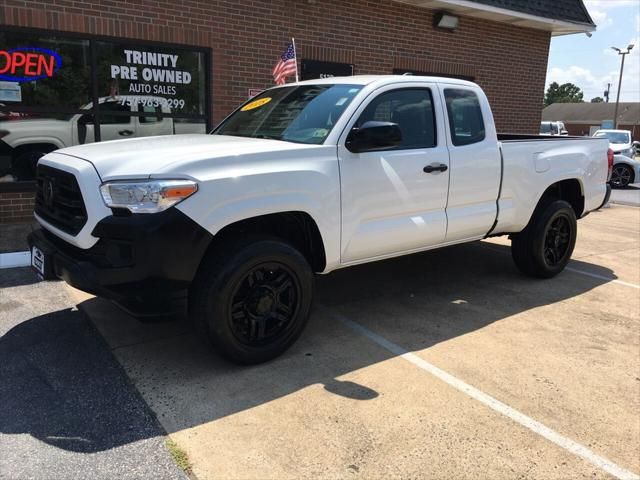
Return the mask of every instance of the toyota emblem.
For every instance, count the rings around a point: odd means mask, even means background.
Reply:
[[[51,207],[53,205],[54,189],[53,180],[49,179],[47,179],[44,184],[43,195],[44,202],[47,206]]]

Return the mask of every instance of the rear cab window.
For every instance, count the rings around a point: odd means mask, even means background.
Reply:
[[[451,141],[454,146],[463,146],[477,143],[485,140],[485,126],[479,99],[476,93],[471,90],[459,88],[445,88],[444,93],[450,129]]]

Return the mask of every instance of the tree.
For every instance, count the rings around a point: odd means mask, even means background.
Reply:
[[[571,83],[567,83],[560,85],[556,82],[552,82],[549,86],[545,95],[544,101],[545,107],[554,103],[583,103],[583,93],[579,87]]]
[[[598,96],[598,97],[593,98],[591,99],[591,103],[603,103],[604,101],[604,99],[603,98]]]

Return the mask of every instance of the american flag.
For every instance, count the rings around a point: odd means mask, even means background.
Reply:
[[[281,55],[273,69],[272,74],[277,85],[282,85],[286,83],[286,78],[296,73],[297,71],[297,62],[293,43],[289,43],[286,49]]]

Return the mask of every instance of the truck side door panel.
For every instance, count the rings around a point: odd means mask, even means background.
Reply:
[[[443,117],[436,84],[410,84],[383,87],[371,95],[359,108],[343,133],[338,148],[341,179],[342,229],[341,248],[341,260],[343,264],[356,262],[369,258],[389,256],[403,252],[422,249],[444,242],[447,222],[445,211],[449,179],[449,171],[426,173],[422,170],[430,164],[449,166],[449,158],[444,134]],[[404,142],[395,149],[371,152],[351,153],[344,144],[350,130],[369,120],[390,121],[399,124]]]
[[[450,186],[446,211],[448,222],[446,243],[482,237],[490,230],[496,219],[497,207],[496,203],[500,185],[502,167],[496,132],[488,102],[479,88],[441,84],[441,96],[447,118],[447,130],[449,145],[450,169]]]

